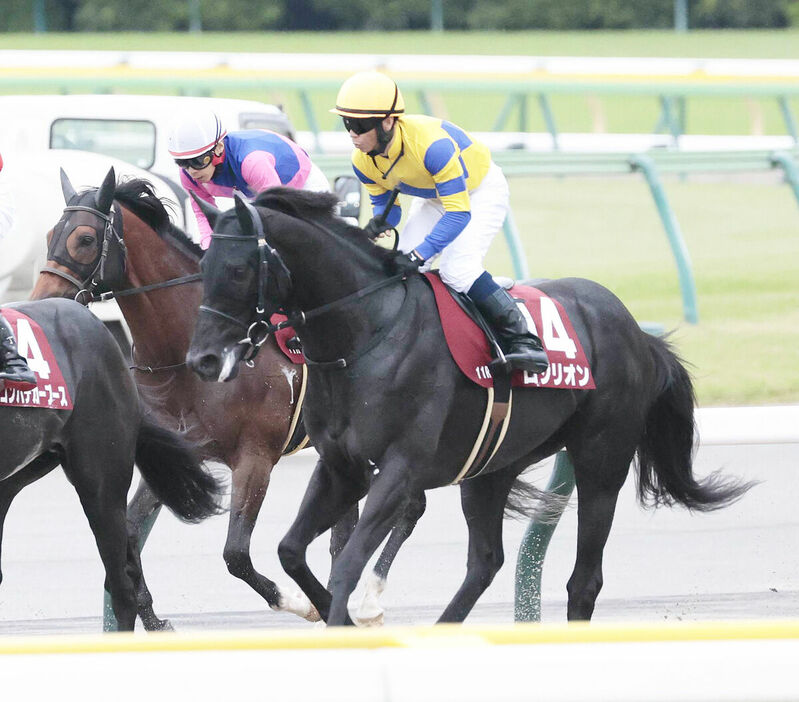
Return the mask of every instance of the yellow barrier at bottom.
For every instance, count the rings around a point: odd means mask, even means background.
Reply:
[[[522,624],[502,626],[441,625],[426,627],[388,627],[381,629],[336,628],[324,630],[240,631],[205,633],[161,633],[145,635],[137,633],[118,633],[76,636],[34,637],[17,636],[0,638],[0,655],[66,654],[152,652],[295,650],[409,648],[446,648],[509,645],[672,642],[782,640],[799,638],[799,620],[747,621],[645,624],[600,624],[578,623],[556,625]]]

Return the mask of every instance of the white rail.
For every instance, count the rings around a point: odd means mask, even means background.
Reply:
[[[157,699],[192,700],[238,699],[291,700],[295,702],[514,702],[520,700],[574,701],[580,700],[732,702],[773,702],[798,699],[799,683],[793,669],[799,649],[799,621],[640,626],[518,625],[511,627],[441,627],[255,634],[239,633],[196,636],[182,634],[0,639],[0,678],[8,699],[43,700],[62,699],[107,700],[111,691],[116,702],[139,702],[157,692]]]
[[[654,78],[658,80],[689,80],[712,82],[734,78],[750,82],[762,80],[789,80],[799,78],[799,60],[765,59],[719,59],[640,57],[478,56],[458,55],[245,53],[219,52],[5,50],[0,52],[0,65],[5,69],[99,69],[203,71],[214,70],[237,71],[313,77],[346,74],[371,68],[385,70],[398,77],[419,76],[489,78],[501,75],[510,79],[549,78]]]

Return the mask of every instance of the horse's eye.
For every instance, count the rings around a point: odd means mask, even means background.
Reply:
[[[87,234],[85,235],[81,235],[79,239],[79,245],[86,247],[93,246],[95,242],[95,238],[92,236]]]
[[[231,274],[231,279],[237,282],[242,282],[246,279],[247,275],[247,270],[245,266],[237,266],[232,269]]]

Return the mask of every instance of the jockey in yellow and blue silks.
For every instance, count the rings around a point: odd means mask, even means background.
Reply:
[[[37,378],[28,366],[27,361],[18,352],[16,341],[10,326],[4,317],[0,313],[0,379],[32,386],[37,385]],[[4,190],[0,181],[0,240],[10,231],[14,221],[14,208],[12,194]],[[0,156],[0,172],[3,166],[2,156]]]
[[[525,318],[510,295],[496,283],[483,266],[483,259],[494,236],[504,223],[509,207],[509,190],[504,174],[492,160],[488,148],[457,126],[447,121],[423,115],[406,115],[402,94],[392,78],[378,72],[366,71],[353,75],[341,86],[333,112],[342,116],[355,148],[352,154],[353,169],[370,196],[374,216],[365,229],[373,237],[398,224],[401,217],[400,205],[394,205],[383,221],[382,216],[393,188],[414,197],[407,220],[399,239],[399,253],[391,263],[394,271],[425,270],[437,259],[442,280],[457,291],[467,293],[497,333],[507,360],[513,368],[542,373],[549,366],[540,339],[529,331]]]

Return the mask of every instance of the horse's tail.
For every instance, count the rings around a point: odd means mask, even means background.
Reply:
[[[225,510],[219,505],[223,486],[215,477],[206,471],[193,446],[184,437],[157,424],[144,413],[136,445],[136,462],[144,479],[159,499],[181,520],[195,523]]]
[[[709,511],[726,506],[740,498],[754,484],[721,475],[720,470],[698,481],[693,474],[696,429],[694,417],[695,395],[690,375],[666,339],[647,335],[649,346],[655,360],[657,396],[646,417],[644,433],[637,450],[637,489],[641,504],[670,505],[678,503],[692,510]]]

